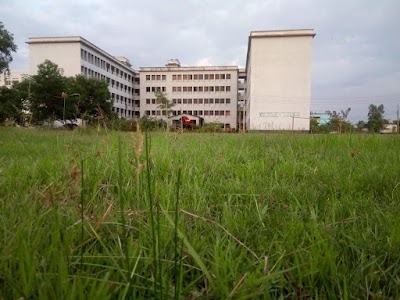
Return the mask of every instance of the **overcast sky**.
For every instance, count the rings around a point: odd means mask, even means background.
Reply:
[[[312,111],[339,110],[351,107],[350,120],[355,121],[367,118],[368,104],[385,104],[386,118],[395,119],[397,105],[400,101],[400,0],[210,0],[5,0],[0,0],[0,20],[13,35],[18,48],[10,69],[28,69],[28,37],[47,36],[80,35],[112,55],[128,57],[135,69],[144,66],[163,66],[168,58],[178,58],[183,65],[245,65],[248,37],[250,31],[284,29],[313,28],[317,34],[313,42]]]

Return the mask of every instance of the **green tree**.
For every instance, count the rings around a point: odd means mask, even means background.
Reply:
[[[13,59],[11,53],[16,51],[17,50],[17,46],[15,45],[13,35],[6,30],[2,22],[0,22],[0,73],[4,71],[9,69],[9,64]]]
[[[4,123],[7,119],[13,122],[21,124],[23,119],[22,108],[22,102],[19,98],[18,91],[13,88],[9,89],[5,87],[0,87],[0,123]]]
[[[171,116],[172,112],[172,108],[174,105],[174,103],[167,98],[167,94],[164,93],[159,90],[158,89],[155,93],[156,101],[158,105],[158,108],[163,111],[166,111],[166,114],[168,117]]]
[[[33,93],[31,107],[34,121],[38,122],[50,119],[63,119],[65,112],[65,119],[73,118],[74,114],[76,114],[76,104],[71,101],[66,101],[64,110],[65,91],[65,79],[61,74],[60,70],[57,65],[49,60],[46,60],[45,62],[39,65],[37,75],[33,75],[32,90]]]
[[[384,107],[382,104],[378,106],[371,104],[370,106],[369,104],[368,118],[367,127],[370,131],[374,132],[378,132],[383,128],[385,123],[384,116]]]
[[[81,118],[87,121],[91,122],[101,118],[105,120],[113,118],[114,114],[112,110],[113,105],[109,96],[108,85],[106,81],[93,78],[88,78],[82,75],[78,75],[66,79],[66,90],[68,95],[77,95],[74,99],[73,103],[76,105],[76,117]]]

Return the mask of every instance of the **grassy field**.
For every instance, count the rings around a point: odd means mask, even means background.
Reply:
[[[400,299],[400,137],[372,135],[195,134],[153,133],[147,135],[97,131],[48,131],[0,128],[0,299],[310,299]]]

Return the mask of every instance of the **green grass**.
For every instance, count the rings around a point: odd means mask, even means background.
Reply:
[[[146,136],[100,131],[47,131],[24,129],[0,128],[0,299],[309,299],[399,299],[400,292],[400,137],[372,135],[196,134],[150,133]]]

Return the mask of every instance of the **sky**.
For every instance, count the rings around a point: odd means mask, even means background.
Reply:
[[[312,91],[311,110],[317,112],[351,109],[349,116],[350,121],[366,120],[369,104],[385,104],[385,118],[395,120],[397,107],[400,101],[400,0],[218,0],[34,0],[0,0],[0,20],[13,35],[18,48],[10,69],[28,69],[29,50],[26,42],[29,37],[48,36],[80,35],[112,55],[127,57],[135,69],[146,66],[163,66],[169,58],[178,58],[183,65],[232,65],[245,66],[249,31],[312,28],[317,33],[313,41],[312,68]]]

